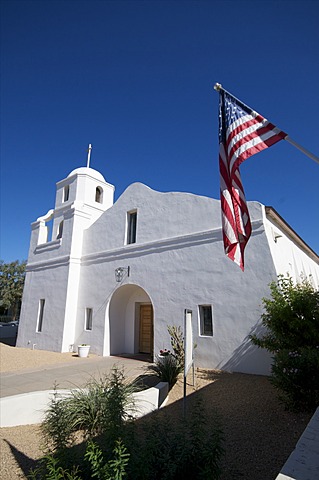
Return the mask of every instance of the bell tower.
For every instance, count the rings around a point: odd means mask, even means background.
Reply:
[[[54,211],[53,230],[53,234],[52,239],[62,239],[62,245],[67,243],[71,256],[81,256],[83,231],[91,225],[109,208],[113,205],[114,197],[114,186],[106,182],[102,175],[97,171],[89,167],[81,167],[74,170],[64,179],[57,183],[56,198]]]
[[[89,167],[92,146],[89,144],[87,166],[78,168],[72,171],[67,177],[56,184],[56,194],[55,207],[32,223],[32,233],[28,261],[39,260],[39,253],[44,258],[43,253],[50,251],[50,257],[66,255],[81,257],[83,231],[89,227],[108,209],[114,204],[114,186],[106,182],[102,174]]]
[[[36,345],[39,349],[67,352],[75,341],[78,297],[79,286],[81,275],[81,263],[84,232],[107,210],[113,205],[114,197],[114,186],[106,182],[103,175],[89,166],[91,147],[90,145],[87,166],[78,168],[72,171],[67,177],[56,184],[56,197],[54,209],[49,210],[47,214],[38,218],[32,225],[32,229],[27,268],[24,296],[28,301],[23,301],[17,342],[18,346]],[[40,328],[38,323],[39,315],[39,304],[42,309],[43,321]]]

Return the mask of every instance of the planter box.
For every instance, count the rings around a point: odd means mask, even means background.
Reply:
[[[90,345],[79,345],[78,348],[78,356],[82,358],[87,357],[89,353],[90,347]]]

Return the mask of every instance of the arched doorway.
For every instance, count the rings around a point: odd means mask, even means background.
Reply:
[[[108,311],[109,321],[109,349],[110,355],[131,354],[145,353],[153,356],[154,334],[153,307],[151,299],[145,290],[136,285],[123,285],[116,290],[111,298]]]

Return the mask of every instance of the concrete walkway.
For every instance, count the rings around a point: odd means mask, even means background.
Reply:
[[[294,450],[286,462],[276,480],[319,480],[319,406],[299,440]]]
[[[98,378],[109,373],[115,364],[120,368],[124,367],[125,378],[132,379],[144,374],[149,362],[140,359],[115,356],[105,357],[92,356],[88,358],[79,358],[78,361],[56,365],[43,366],[35,369],[31,369],[14,372],[0,373],[0,398],[20,394],[53,389],[55,385],[60,389],[70,389],[84,386],[92,376]]]

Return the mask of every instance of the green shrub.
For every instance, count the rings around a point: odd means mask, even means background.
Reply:
[[[286,349],[280,350],[274,357],[272,368],[272,383],[280,392],[280,397],[283,402],[289,409],[296,410],[311,410],[319,405],[319,350],[314,348],[305,347],[292,351]]]
[[[51,453],[46,455],[38,468],[30,473],[28,477],[32,480],[42,479],[45,480],[81,480],[87,478],[95,478],[98,480],[123,480],[126,475],[126,469],[129,459],[129,455],[122,441],[118,440],[115,445],[112,458],[105,462],[101,448],[95,442],[88,441],[85,454],[84,459],[89,465],[89,473],[85,474],[81,473],[80,466],[72,466],[71,469],[64,468],[60,465],[63,460],[59,455],[54,455]]]
[[[148,369],[155,373],[161,381],[169,383],[170,390],[176,382],[179,374],[182,372],[183,368],[177,358],[174,355],[170,354],[162,357],[156,355],[155,363],[149,366]]]
[[[50,404],[41,427],[45,439],[48,447],[54,451],[63,449],[73,444],[75,432],[81,432],[85,438],[89,439],[102,434],[102,433],[115,441],[119,436],[123,422],[129,418],[125,410],[134,410],[132,395],[134,388],[124,381],[124,373],[115,366],[110,375],[98,380],[92,379],[84,388],[80,388],[72,391],[70,396],[61,398],[56,393]]]
[[[128,468],[128,478],[134,480],[184,480],[188,479],[195,480],[217,480],[220,476],[220,462],[223,454],[221,430],[218,423],[200,401],[188,410],[186,417],[180,416],[174,419],[162,412],[147,419],[141,424],[139,434],[135,436],[134,442],[130,444],[131,451],[130,462]]]
[[[91,381],[86,388],[63,399],[54,398],[42,426],[47,442],[51,448],[36,471],[30,474],[32,479],[57,480],[77,480],[86,479],[113,480],[184,480],[189,478],[193,480],[218,479],[220,474],[219,465],[222,453],[222,437],[219,425],[202,403],[189,408],[186,415],[179,418],[165,414],[162,409],[136,421],[129,421],[124,409],[130,402],[131,387],[125,383],[123,373],[117,369],[113,369],[112,374],[99,382]],[[71,448],[74,434],[79,431],[84,432],[85,442]],[[173,363],[176,373],[181,368],[173,354],[159,360]]]
[[[44,420],[41,425],[41,430],[49,449],[58,450],[62,450],[72,445],[74,441],[74,430],[70,418],[69,410],[65,407],[66,403],[66,399],[58,395],[56,385],[55,388],[55,392],[53,397],[46,412]]]
[[[279,276],[277,282],[270,283],[271,299],[263,299],[265,312],[262,316],[262,324],[267,330],[260,338],[255,335],[250,337],[254,344],[266,349],[273,354],[272,374],[271,379],[274,386],[279,389],[281,398],[288,408],[299,409],[313,409],[318,405],[319,399],[319,292],[315,290],[309,281],[305,279],[300,283],[295,285],[290,277]]]
[[[129,459],[129,455],[126,448],[121,440],[117,440],[113,452],[113,457],[105,463],[102,450],[93,442],[89,441],[85,455],[85,459],[89,462],[91,469],[91,478],[96,478],[99,480],[122,480],[126,475],[126,470]]]
[[[40,463],[36,469],[32,469],[27,476],[28,479],[33,480],[81,480],[79,469],[78,467],[73,466],[71,470],[66,469],[61,466],[59,457],[55,456],[51,453],[48,453],[40,462]]]

